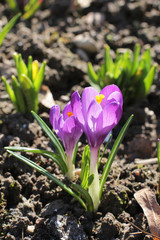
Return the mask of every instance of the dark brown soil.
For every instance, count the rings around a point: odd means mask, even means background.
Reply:
[[[136,191],[147,186],[154,190],[160,204],[159,191],[159,175],[158,164],[154,162],[149,164],[136,164],[135,159],[151,159],[156,157],[156,148],[157,140],[160,134],[160,99],[159,66],[155,81],[148,96],[136,105],[132,106],[125,106],[123,116],[120,122],[113,132],[113,138],[100,166],[101,171],[106,161],[108,154],[118,133],[130,115],[135,114],[134,119],[119,150],[106,183],[102,200],[97,213],[86,212],[77,202],[73,202],[70,196],[45,177],[8,154],[4,149],[5,146],[23,146],[53,150],[52,145],[32,116],[16,113],[1,81],[0,83],[0,238],[10,240],[54,240],[58,239],[79,240],[93,239],[98,240],[150,240],[151,236],[142,234],[127,221],[132,222],[142,229],[149,232],[148,224],[142,210],[133,196]],[[4,75],[9,80],[12,74],[16,74],[13,58],[14,51],[20,52],[25,60],[31,55],[40,62],[46,59],[47,65],[44,85],[48,86],[53,96],[55,102],[63,108],[73,91],[77,90],[81,93],[84,87],[89,85],[87,74],[87,62],[91,61],[95,67],[102,62],[105,44],[109,44],[113,50],[120,48],[133,48],[135,43],[139,42],[143,51],[150,44],[153,61],[159,64],[160,60],[160,2],[156,0],[145,0],[133,1],[117,0],[112,1],[106,0],[82,1],[82,6],[68,0],[48,0],[43,3],[41,10],[38,10],[32,18],[26,21],[19,21],[5,39],[0,49],[0,76]],[[25,154],[29,158],[35,161],[62,180],[62,175],[54,162],[39,155]],[[4,26],[12,14],[4,0],[0,2],[0,25]],[[49,120],[49,108],[41,102],[39,109],[39,116],[51,127]],[[90,43],[90,48],[84,49],[78,45],[76,39],[77,35],[87,36]],[[78,161],[80,161],[84,143],[82,138],[82,143],[78,153]]]

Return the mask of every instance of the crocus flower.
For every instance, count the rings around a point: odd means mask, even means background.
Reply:
[[[81,100],[78,92],[73,93],[71,99],[71,103],[73,110],[74,116],[78,119],[79,125],[83,130],[88,140],[91,152],[90,171],[90,175],[94,174],[94,179],[92,183],[89,188],[89,192],[92,198],[94,205],[95,210],[97,210],[99,203],[99,179],[97,167],[97,161],[98,151],[100,146],[103,142],[106,137],[119,121],[121,117],[122,113],[123,98],[120,89],[115,85],[109,85],[102,89],[100,93],[95,89],[93,87],[89,87],[85,88],[82,94]]]
[[[66,163],[68,167],[68,171],[66,176],[70,179],[74,177],[74,166],[72,162],[73,152],[75,146],[77,142],[82,134],[82,129],[78,124],[77,126],[77,121],[74,115],[72,109],[70,101],[65,107],[62,114],[60,114],[60,108],[58,105],[54,105],[50,110],[50,121],[53,127],[53,128],[60,139],[61,139],[65,149],[66,153]]]

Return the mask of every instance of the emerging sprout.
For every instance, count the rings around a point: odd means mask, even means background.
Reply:
[[[104,64],[102,64],[97,72],[95,72],[91,63],[88,64],[88,75],[90,80],[90,84],[100,90],[107,85],[111,84],[115,84],[121,89],[124,99],[125,104],[132,104],[138,101],[146,96],[149,92],[151,86],[153,82],[157,66],[157,64],[151,65],[151,56],[149,47],[140,58],[140,45],[136,44],[133,52],[128,49],[125,53],[121,54],[117,50],[115,60],[114,62],[110,54],[110,48],[108,45],[105,50],[105,57]]]
[[[25,20],[26,19],[30,18],[38,9],[41,5],[43,1],[44,0],[29,0],[28,2],[28,4],[26,0],[6,0],[6,1],[8,4],[10,8],[11,9],[16,12],[21,11],[23,14],[22,18]]]
[[[28,59],[28,63],[27,67],[23,60],[21,54],[15,53],[14,54],[14,58],[16,66],[18,78],[14,76],[12,76],[12,87],[8,84],[6,78],[2,75],[2,79],[5,85],[7,93],[8,93],[11,100],[15,106],[17,111],[18,111],[24,114],[25,113],[29,112],[32,110],[36,112],[38,111],[38,95],[44,76],[46,63],[45,61],[42,63],[40,68],[37,60],[33,61],[31,56],[30,55]]]

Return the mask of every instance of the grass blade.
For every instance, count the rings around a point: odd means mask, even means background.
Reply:
[[[10,85],[8,84],[6,79],[3,75],[1,78],[4,83],[6,90],[11,100],[15,106],[18,111],[18,107],[16,97],[14,92]]]
[[[17,110],[24,114],[25,112],[26,114],[26,107],[24,99],[21,88],[20,89],[20,85],[15,76],[12,76],[12,87],[16,97],[16,101],[18,109]]]
[[[119,147],[125,135],[132,120],[133,116],[134,115],[131,115],[123,127],[118,136],[116,140],[109,156],[106,164],[103,171],[100,181],[100,187],[99,198],[101,198],[102,193],[105,182],[107,178],[112,164],[116,154],[117,154]]]
[[[134,51],[132,68],[131,75],[132,77],[136,72],[138,67],[139,61],[140,47],[140,46],[141,45],[137,44],[136,43]]]
[[[0,47],[4,39],[8,32],[9,32],[16,22],[21,15],[21,13],[19,13],[13,17],[5,26],[0,33]]]
[[[88,211],[93,212],[94,210],[93,202],[91,197],[89,193],[79,185],[77,184],[73,184],[70,186],[74,189],[72,190],[78,191],[76,192],[81,194],[79,195],[83,195],[82,196],[86,201],[88,204]]]
[[[46,170],[32,161],[25,157],[15,153],[9,150],[6,151],[9,153],[20,160],[25,163],[31,167],[35,169],[42,174],[50,179],[64,190],[67,192],[78,201],[79,201],[79,202],[87,211],[87,207],[83,200],[74,192],[73,192],[71,188],[70,188],[58,179],[55,177],[50,173]]]
[[[44,61],[41,66],[37,75],[35,79],[33,79],[34,85],[36,91],[39,92],[42,82],[44,78],[45,70],[46,62]]]
[[[155,73],[157,68],[157,64],[156,64],[153,66],[152,67],[145,78],[144,81],[145,90],[144,91],[146,95],[147,95],[150,89],[154,79]]]
[[[6,1],[11,9],[14,11],[17,11],[18,10],[16,0],[6,0]]]
[[[32,57],[33,56],[29,56],[28,59],[28,66],[27,64],[28,72],[28,78],[32,80],[32,60],[33,62]]]
[[[53,132],[41,118],[33,111],[31,111],[33,115],[37,121],[38,123],[46,134],[50,139],[56,149],[58,153],[62,158],[65,163],[66,159],[66,156],[63,148],[58,139]]]
[[[114,64],[112,58],[110,54],[110,48],[107,44],[105,51],[105,62],[104,66],[105,68],[105,72],[112,72],[112,71]]]
[[[88,75],[91,81],[92,82],[96,84],[97,84],[98,78],[97,74],[95,72],[91,63],[89,61],[88,66]]]
[[[45,150],[41,149],[37,149],[25,147],[20,147],[10,146],[8,147],[9,146],[5,147],[5,149],[14,151],[25,152],[29,152],[34,153],[41,154],[47,157],[52,159],[59,167],[62,171],[64,175],[67,173],[68,169],[66,164],[59,155],[56,154],[52,152]]]
[[[80,177],[83,182],[83,177],[86,170],[85,169],[86,165],[88,164],[89,166],[90,162],[90,150],[89,145],[86,145],[83,152],[82,156],[81,169],[81,173]]]

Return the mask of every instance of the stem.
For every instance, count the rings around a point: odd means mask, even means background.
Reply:
[[[98,152],[98,148],[92,148],[90,147],[91,154],[90,167],[90,175],[94,174],[94,178],[90,186],[89,187],[89,193],[92,199],[94,207],[94,211],[97,211],[99,206],[100,201],[99,198],[99,192],[100,188],[99,183],[99,178],[97,166],[97,160]]]
[[[70,180],[74,178],[75,176],[75,166],[72,162],[72,153],[66,153],[66,162],[68,169],[68,170],[65,176],[67,178]]]

